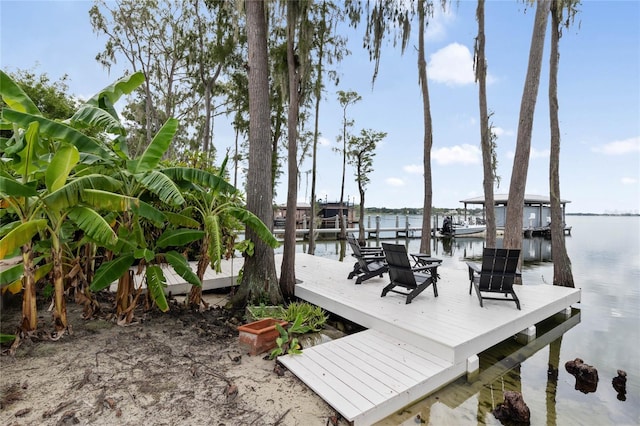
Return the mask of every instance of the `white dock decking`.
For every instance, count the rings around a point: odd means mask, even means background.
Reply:
[[[439,297],[435,298],[431,286],[406,306],[404,296],[390,293],[384,298],[380,297],[382,289],[388,282],[388,275],[371,279],[359,285],[346,278],[353,265],[351,258],[344,262],[296,253],[296,296],[367,328],[363,332],[303,350],[301,355],[279,357],[281,362],[343,416],[355,424],[371,424],[438,389],[469,371],[477,370],[477,354],[500,342],[525,330],[532,332],[532,326],[580,301],[580,290],[541,284],[526,283],[516,288],[523,310],[517,310],[514,303],[486,300],[482,309],[474,292],[470,296],[467,270],[463,263],[460,268],[440,268],[438,284]]]
[[[221,260],[221,270],[220,274],[210,267],[206,269],[202,282],[203,290],[209,290],[237,285],[237,276],[244,263],[244,258],[240,257],[236,257],[228,260]],[[164,291],[167,295],[170,293],[174,295],[181,294],[188,294],[191,288],[191,284],[186,282],[182,277],[178,275],[170,265],[162,265],[163,273],[166,279],[167,286]],[[134,273],[134,279],[136,286],[140,285],[144,276],[143,274],[137,274],[138,267],[132,267],[131,269]],[[197,262],[191,261],[189,264],[194,273],[197,273]],[[117,281],[110,285],[110,291],[117,291]],[[146,283],[141,284],[146,288]]]

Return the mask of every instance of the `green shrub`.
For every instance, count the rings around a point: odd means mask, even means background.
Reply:
[[[282,306],[269,306],[262,304],[254,306],[248,306],[247,308],[250,319],[257,320],[265,318],[272,318],[285,320],[292,324],[299,318],[301,319],[300,326],[305,328],[309,331],[316,332],[321,330],[324,326],[328,318],[325,311],[321,308],[306,302],[291,302],[285,310]]]
[[[321,330],[324,326],[327,320],[326,312],[318,306],[313,305],[306,302],[293,302],[288,305],[283,319],[289,322],[295,322],[299,316],[302,320],[301,325],[309,328],[310,331],[316,332]]]

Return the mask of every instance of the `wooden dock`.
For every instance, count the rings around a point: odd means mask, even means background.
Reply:
[[[441,278],[438,282],[439,297],[435,298],[429,288],[406,306],[404,296],[392,294],[380,298],[381,290],[388,282],[388,276],[371,279],[360,285],[346,278],[352,267],[352,261],[344,262],[296,253],[297,296],[367,328],[364,332],[306,349],[299,355],[280,357],[281,362],[343,416],[355,424],[370,424],[378,421],[467,373],[477,372],[479,364],[477,354],[502,341],[521,333],[531,339],[535,336],[535,324],[562,312],[567,313],[570,306],[580,301],[580,290],[529,282],[515,288],[523,306],[521,312],[511,303],[487,301],[480,307],[475,293],[469,294],[469,283],[466,265],[461,262],[460,267],[439,269]]]
[[[236,257],[228,260],[221,260],[221,272],[217,273],[212,268],[208,267],[205,272],[202,282],[202,287],[204,291],[209,290],[237,285],[237,276],[244,263],[244,258],[240,257]],[[162,266],[167,285],[165,289],[165,294],[171,294],[175,295],[184,294],[188,294],[191,288],[191,284],[187,282],[180,276],[175,271],[170,265],[167,264]],[[138,267],[132,267],[131,269],[134,273],[134,279],[136,287],[141,285],[147,287],[143,282],[144,274],[138,274]],[[189,264],[193,272],[197,274],[197,262],[191,261]],[[110,285],[110,290],[115,292],[117,289],[117,280]]]
[[[380,233],[394,234],[396,238],[420,238],[422,229],[421,226],[404,226],[402,227],[365,227],[366,238],[371,239],[382,238]],[[336,239],[340,232],[340,228],[318,228],[313,230],[315,234],[322,237]],[[296,237],[307,240],[310,230],[307,228],[298,228],[296,231]],[[284,236],[284,228],[276,228],[272,231],[276,237],[281,238]],[[351,227],[344,230],[348,233],[358,234],[360,229]]]

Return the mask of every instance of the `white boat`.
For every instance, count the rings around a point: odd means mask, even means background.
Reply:
[[[446,237],[476,236],[480,236],[484,234],[486,230],[486,226],[477,224],[475,225],[469,224],[465,222],[459,223],[452,223],[451,218],[446,216],[443,223],[443,227],[439,230],[441,236]]]
[[[474,235],[483,234],[486,230],[486,225],[481,225],[455,224],[454,223],[451,236],[470,236]]]

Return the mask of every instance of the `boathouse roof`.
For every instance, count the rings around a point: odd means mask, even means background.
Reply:
[[[524,201],[524,205],[550,205],[550,197],[548,196],[525,194]],[[469,204],[478,204],[485,205],[484,195],[479,197],[475,197],[463,200],[459,200],[466,205]],[[497,205],[506,205],[508,201],[508,194],[494,194],[494,203]],[[560,199],[562,204],[570,203],[572,201]]]

